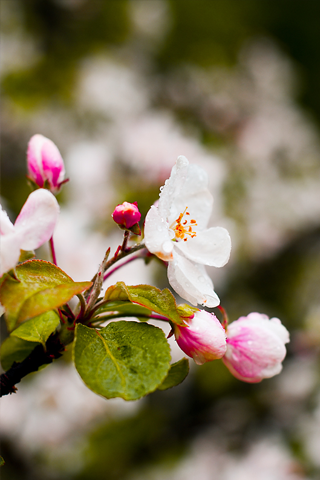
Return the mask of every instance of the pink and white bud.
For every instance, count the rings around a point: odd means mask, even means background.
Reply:
[[[29,141],[27,153],[27,160],[28,174],[31,180],[33,181],[41,188],[45,186],[45,182],[47,181],[49,186],[50,191],[54,193],[58,191],[64,179],[65,175],[64,163],[60,153],[56,145],[49,139],[40,134],[36,134]]]
[[[139,211],[137,202],[132,203],[124,202],[117,206],[112,214],[113,220],[121,227],[127,229],[131,228],[139,222],[141,218],[141,214]]]
[[[250,383],[256,383],[265,378],[269,378],[280,373],[282,369],[282,362],[285,358],[286,352],[285,344],[289,342],[289,333],[278,318],[269,319],[266,315],[254,312],[245,317],[241,317],[229,325],[227,331],[227,351],[223,359],[223,361],[232,374],[240,380]]]
[[[215,315],[203,310],[196,311],[193,317],[187,320],[188,326],[182,327],[175,325],[175,337],[179,347],[199,365],[213,360],[222,358],[225,353],[227,348],[225,331],[221,324]]]

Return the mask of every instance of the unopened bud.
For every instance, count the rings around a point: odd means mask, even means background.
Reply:
[[[256,383],[265,378],[269,378],[281,372],[282,368],[282,362],[286,354],[285,344],[289,342],[289,333],[278,318],[269,319],[266,315],[254,312],[245,317],[241,317],[229,325],[227,331],[227,351],[223,359],[223,361],[232,374],[237,378],[248,383]]]
[[[123,204],[117,205],[112,215],[113,219],[120,227],[125,229],[134,231],[134,233],[139,234],[140,230],[138,223],[140,221],[141,215],[138,208],[137,202],[132,203],[124,202]],[[138,228],[137,233],[133,230],[136,225]]]
[[[227,348],[226,341],[226,334],[221,324],[215,315],[204,310],[200,310],[195,313],[193,317],[186,320],[188,324],[186,327],[175,325],[175,337],[179,347],[199,365],[213,360],[222,358],[225,353]]]
[[[40,134],[36,134],[29,141],[27,153],[27,158],[28,176],[33,182],[41,188],[48,188],[51,192],[56,193],[60,188],[60,187],[63,182],[65,174],[64,163],[60,153],[56,145],[49,139]]]

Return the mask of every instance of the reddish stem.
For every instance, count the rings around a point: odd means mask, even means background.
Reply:
[[[53,239],[53,236],[52,236],[49,241],[52,256],[52,260],[55,266],[56,264],[57,266],[57,263],[55,251]]]
[[[223,320],[222,325],[225,330],[227,330],[228,325],[229,321],[228,320],[228,316],[225,309],[220,305],[217,306],[217,307],[221,312],[223,316]]]
[[[105,270],[106,271],[115,263],[129,255],[139,250],[144,249],[145,249],[145,245],[144,244],[140,244],[133,247],[128,248],[124,251],[121,250],[121,246],[118,246],[118,247],[113,257],[107,262]],[[109,277],[109,272],[104,274],[104,280]],[[94,281],[96,277],[94,277],[92,281]],[[144,253],[141,257],[145,256],[145,254]],[[124,262],[121,266],[125,264]]]
[[[137,255],[132,257],[128,259],[124,262],[119,265],[118,265],[104,275],[104,281],[108,278],[116,271],[120,268],[129,263],[137,259],[142,258],[143,258],[144,255],[139,254]]]
[[[60,309],[58,307],[58,312],[60,319],[63,324],[65,324],[65,321],[64,321],[62,313]]]
[[[121,247],[121,251],[126,251],[128,241],[130,233],[127,229],[124,233],[124,235],[123,242]]]

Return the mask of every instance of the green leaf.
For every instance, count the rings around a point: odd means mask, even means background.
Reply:
[[[120,300],[124,301],[128,300],[134,303],[136,303],[152,311],[168,318],[174,323],[182,326],[186,324],[183,319],[184,315],[180,315],[175,299],[169,289],[161,290],[153,286],[147,285],[128,286],[123,283],[125,282],[119,282],[114,286],[110,287],[106,292],[104,299],[112,301]]]
[[[167,376],[164,380],[160,386],[158,386],[158,390],[166,390],[175,386],[183,382],[189,372],[189,362],[185,357],[179,361],[171,365],[171,367]]]
[[[56,329],[60,325],[60,321],[59,317],[55,311],[49,311],[31,319],[22,324],[10,334],[14,336],[30,342],[38,342],[42,344],[45,349],[45,342],[49,337]]]
[[[7,326],[9,331],[13,330],[17,322],[21,322],[45,312],[54,309],[70,300],[73,296],[86,290],[91,286],[92,282],[75,282],[64,272],[56,266],[48,262],[41,260],[31,260],[18,265],[15,270],[16,279],[7,274],[0,288],[0,300],[5,309]]]
[[[86,290],[91,286],[91,282],[74,282],[73,284],[67,285],[61,285],[35,293],[34,295],[26,299],[19,312],[17,320],[19,323],[34,317],[34,316],[56,308],[66,303],[74,296]]]
[[[132,316],[136,317],[143,316],[149,316],[151,312],[146,308],[136,304],[134,304],[128,301],[113,301],[101,306],[96,312],[96,314],[100,314],[105,312],[109,312],[120,313],[124,316]]]
[[[155,390],[162,382],[166,376],[170,367],[170,348],[162,330],[149,324],[126,321],[120,321],[111,323],[99,331],[77,324],[74,348],[74,360],[76,368],[86,385],[96,393],[107,398],[121,397],[126,400],[135,400]]]
[[[129,299],[133,302],[137,303],[159,314],[169,318],[173,322],[179,325],[183,325],[185,324],[178,312],[175,299],[169,289],[160,290],[155,287],[147,285],[139,285],[137,286],[127,286],[127,290],[129,294]]]
[[[27,341],[14,336],[10,336],[2,343],[0,351],[0,356],[2,367],[6,371],[11,367],[14,362],[22,362],[34,349],[40,343]]]
[[[2,456],[0,456],[0,466],[2,466],[6,463],[5,462]]]

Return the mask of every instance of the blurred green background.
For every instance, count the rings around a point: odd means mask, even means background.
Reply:
[[[40,132],[55,141],[64,157],[69,181],[58,198],[62,205],[61,226],[57,236],[57,249],[63,266],[72,276],[91,275],[106,248],[118,241],[109,216],[117,202],[137,200],[143,215],[154,201],[178,154],[183,154],[208,170],[216,206],[214,222],[229,228],[233,241],[233,255],[224,272],[210,271],[222,303],[233,320],[254,310],[280,318],[292,336],[282,374],[253,386],[234,379],[219,361],[193,368],[186,382],[170,391],[155,393],[129,407],[122,402],[95,402],[93,395],[87,398],[69,372],[67,359],[24,381],[15,397],[1,399],[1,448],[7,465],[1,469],[1,480],[111,480],[170,479],[227,480],[232,479],[281,480],[320,479],[320,393],[319,370],[320,327],[320,173],[319,127],[320,123],[320,5],[318,1],[277,0],[53,0],[1,0],[1,77],[2,99],[1,166],[1,201],[13,220],[27,197],[25,154],[29,137]],[[162,287],[167,286],[165,272],[154,265],[150,282]]]

